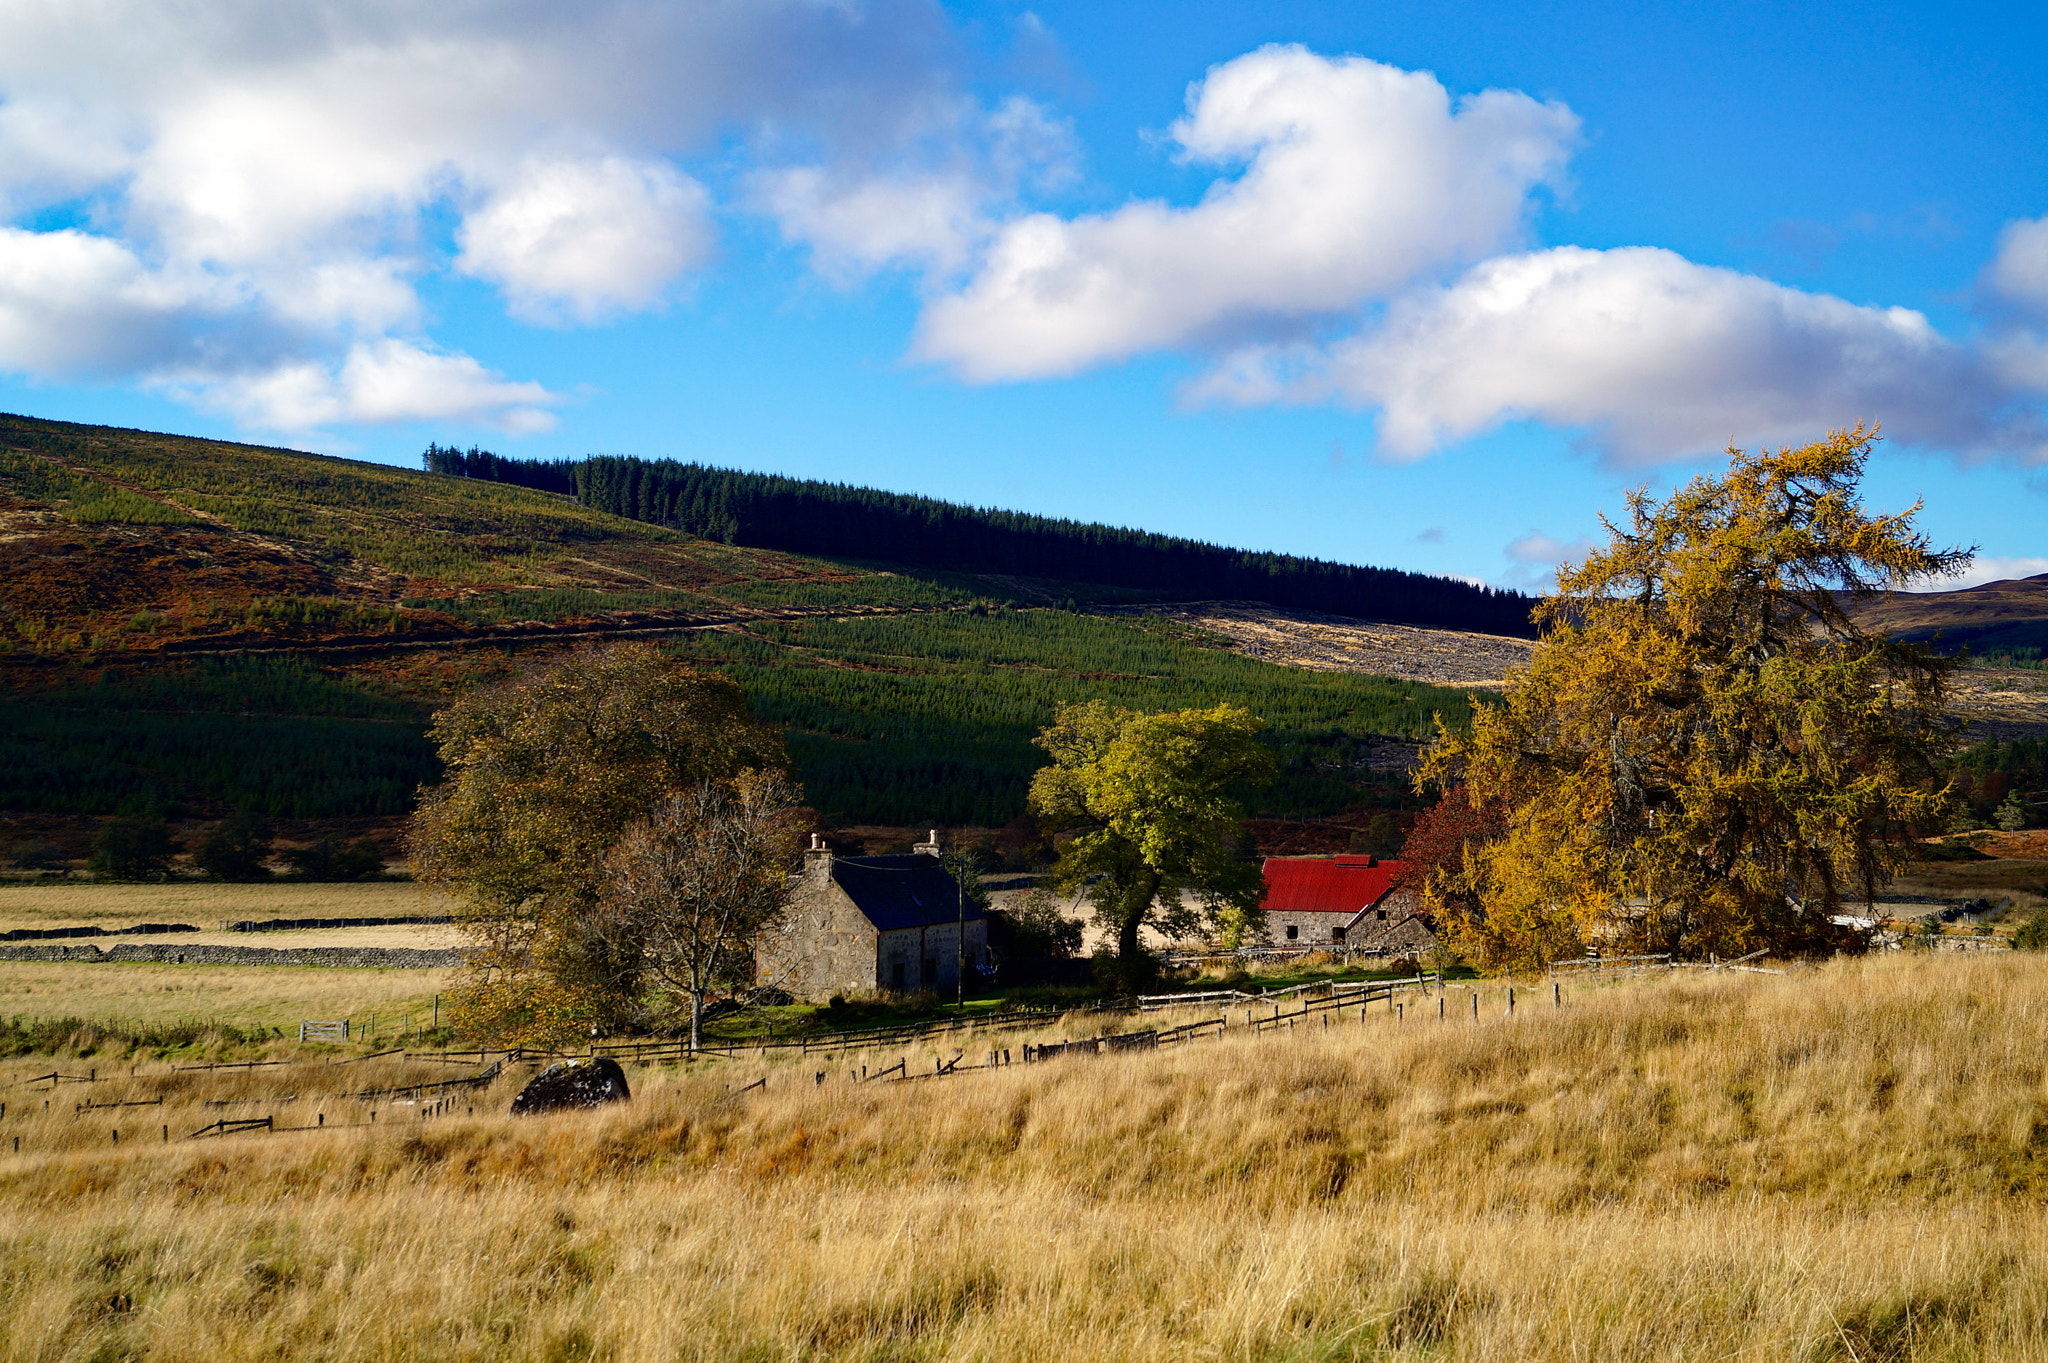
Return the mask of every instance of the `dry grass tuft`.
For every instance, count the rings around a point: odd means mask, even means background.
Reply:
[[[2048,972],[2036,958],[1855,961],[1779,978],[1721,977],[1618,987],[1480,1022],[1371,1019],[1152,1054],[1060,1061],[932,1082],[851,1087],[839,1062],[821,1087],[798,1062],[634,1071],[635,1102],[602,1112],[511,1121],[505,1084],[477,1112],[427,1120],[383,1110],[378,1126],[213,1142],[110,1147],[101,1114],[8,1114],[0,1136],[25,1135],[20,1158],[0,1157],[0,1360],[123,1356],[239,1358],[1207,1358],[2048,1359],[2048,1067],[2041,1050]],[[304,1114],[326,1074],[134,1079],[175,1114]],[[733,1099],[726,1088],[766,1073],[770,1087]]]

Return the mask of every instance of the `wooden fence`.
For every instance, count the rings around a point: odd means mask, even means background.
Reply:
[[[1725,962],[1711,958],[1706,961],[1675,961],[1669,953],[1615,957],[1590,957],[1552,963],[1547,969],[1552,980],[1596,978],[1618,979],[1658,970],[1698,969],[1713,971],[1730,970],[1742,972],[1781,975],[1787,972],[1746,964],[1768,955],[1768,949],[1762,949]]]

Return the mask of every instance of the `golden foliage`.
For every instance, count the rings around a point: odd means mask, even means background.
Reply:
[[[1540,613],[1548,631],[1527,666],[1513,673],[1502,704],[1479,707],[1469,734],[1447,733],[1426,761],[1423,782],[1465,781],[1468,801],[1498,801],[1509,810],[1506,835],[1471,850],[1458,876],[1435,892],[1459,949],[1492,968],[1532,968],[1595,940],[1646,950],[1739,954],[1762,945],[1790,951],[1849,945],[1826,921],[1852,891],[1866,897],[1902,867],[1909,828],[1939,827],[1946,801],[1932,761],[1953,742],[1945,718],[1950,664],[1926,651],[1862,631],[1844,610],[1842,599],[1935,576],[1968,559],[1962,551],[1936,551],[1911,527],[1918,505],[1896,516],[1867,513],[1855,494],[1875,433],[1859,427],[1802,448],[1732,455],[1725,477],[1698,479],[1657,504],[1641,488],[1630,495],[1630,520],[1580,566],[1565,565]]]

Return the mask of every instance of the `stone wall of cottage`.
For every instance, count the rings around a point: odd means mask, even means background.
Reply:
[[[880,934],[879,954],[881,987],[896,992],[928,991],[941,992],[956,990],[959,972],[959,951],[956,945],[962,925],[957,922],[936,922],[927,927],[898,929]],[[965,922],[966,965],[970,968],[986,963],[987,924],[984,918]]]
[[[822,1001],[836,994],[866,993],[878,988],[876,930],[830,876],[830,853],[807,853],[805,868],[794,890],[783,930],[761,950],[757,959],[757,983],[783,989],[805,1000]]]

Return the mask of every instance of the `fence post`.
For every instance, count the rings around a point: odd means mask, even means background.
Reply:
[[[1561,985],[1553,980],[1553,1000],[1554,1008],[1561,1008]]]
[[[1479,1002],[1477,989],[1475,988],[1472,995],[1472,1015],[1475,1022],[1478,1020],[1479,1012]]]
[[[1507,992],[1507,1016],[1513,1017],[1515,1010],[1515,992],[1513,986],[1509,985]]]
[[[1443,1021],[1445,1016],[1445,998],[1440,991],[1437,999],[1439,1007],[1439,1021]]]

